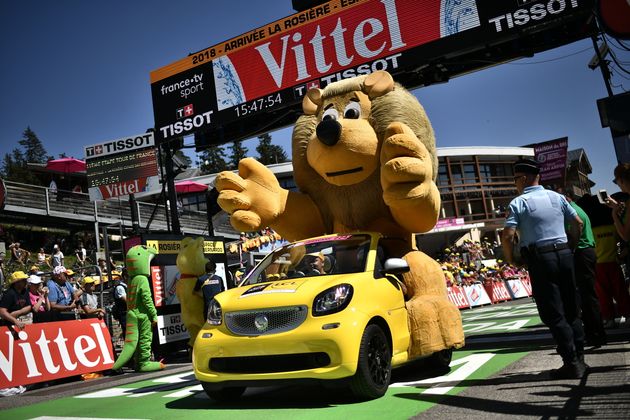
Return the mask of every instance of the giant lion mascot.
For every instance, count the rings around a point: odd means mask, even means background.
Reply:
[[[413,233],[426,232],[435,226],[440,206],[440,195],[435,183],[437,164],[434,134],[424,110],[415,97],[395,82],[388,72],[380,71],[367,75],[332,83],[323,89],[310,89],[302,102],[304,114],[296,122],[292,139],[294,178],[300,192],[283,190],[271,171],[251,157],[239,162],[239,173],[221,172],[216,179],[219,205],[231,215],[231,223],[238,231],[251,231],[270,226],[287,239],[294,240],[326,234],[367,230],[381,232],[386,238],[386,256],[405,258],[411,270],[404,275],[411,336],[410,357],[429,354],[444,349],[463,346],[464,338],[459,310],[448,300],[443,275],[437,262],[415,248]]]

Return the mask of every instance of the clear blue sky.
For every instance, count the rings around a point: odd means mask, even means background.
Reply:
[[[149,80],[149,72],[195,52],[293,13],[290,0],[258,1],[232,0],[228,1],[170,0],[93,2],[76,0],[0,1],[0,44],[3,60],[0,70],[0,151],[2,155],[15,147],[27,125],[39,136],[49,154],[83,157],[83,146],[143,132],[154,125]],[[601,128],[595,100],[607,95],[600,71],[591,71],[586,65],[593,55],[591,40],[584,40],[536,56],[457,78],[447,83],[413,91],[425,107],[436,131],[438,146],[516,146],[568,136],[570,149],[584,147],[593,167],[592,179],[597,183],[596,187],[616,191],[611,181],[616,159],[609,130]],[[620,76],[613,77],[616,94],[630,89],[630,75]],[[272,134],[274,141],[289,150],[290,130],[284,129]],[[630,64],[630,53],[617,51],[620,59]],[[254,154],[255,140],[245,143]]]

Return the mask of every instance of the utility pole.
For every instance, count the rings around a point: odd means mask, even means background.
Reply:
[[[609,69],[607,64],[603,57],[599,47],[597,43],[597,38],[594,34],[591,38],[592,40],[595,52],[598,59],[598,67],[599,67],[603,77],[607,92],[609,97],[613,96],[612,88],[610,82],[610,78],[611,78]]]

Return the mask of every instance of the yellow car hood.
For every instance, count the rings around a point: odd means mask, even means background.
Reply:
[[[310,306],[317,295],[327,289],[342,283],[356,283],[357,280],[369,273],[355,273],[353,274],[317,276],[304,278],[288,279],[279,281],[262,283],[235,288],[222,293],[215,297],[221,305],[223,312],[294,305],[305,305]]]

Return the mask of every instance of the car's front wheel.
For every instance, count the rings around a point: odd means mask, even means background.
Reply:
[[[365,330],[362,337],[359,353],[359,357],[357,366],[357,370],[350,383],[350,390],[357,397],[361,399],[374,399],[383,396],[387,390],[391,379],[391,361],[392,355],[390,346],[386,336],[382,329],[377,324],[370,324]]]
[[[202,386],[207,395],[212,399],[221,402],[226,402],[235,401],[239,399],[245,391],[246,387],[221,387],[216,384],[212,383],[202,382]]]

